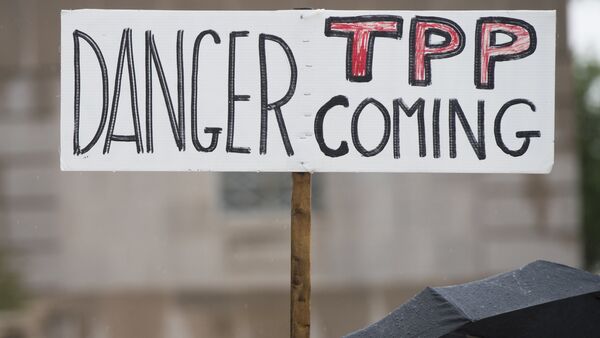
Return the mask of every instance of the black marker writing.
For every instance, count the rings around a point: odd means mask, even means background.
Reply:
[[[449,116],[450,150],[450,157],[455,159],[457,155],[456,146],[456,117],[458,116],[459,120],[472,147],[479,160],[482,160],[486,158],[484,123],[484,101],[478,101],[477,127],[478,131],[477,139],[476,140],[463,111],[457,99],[450,99],[449,104]]]
[[[243,153],[250,153],[250,147],[236,147],[233,145],[234,139],[235,113],[235,101],[249,101],[250,97],[249,95],[235,95],[235,59],[236,39],[239,37],[247,37],[249,33],[248,31],[235,31],[230,33],[228,72],[228,111],[226,152]]]
[[[266,154],[267,150],[268,118],[268,110],[274,110],[283,142],[288,156],[292,156],[294,152],[290,142],[282,112],[281,107],[287,103],[294,96],[297,80],[297,68],[294,56],[290,48],[283,39],[273,35],[264,34],[260,34],[259,39],[259,55],[261,82],[261,120],[260,143],[260,154]],[[284,97],[272,103],[268,103],[268,94],[267,73],[265,43],[266,39],[275,42],[281,46],[285,53],[290,66],[290,85]]]
[[[198,151],[207,152],[212,152],[217,147],[218,137],[222,130],[222,128],[205,128],[203,132],[212,134],[210,145],[207,147],[203,147],[198,139],[197,110],[197,87],[199,50],[202,39],[207,35],[211,36],[216,44],[220,44],[221,41],[219,36],[214,30],[207,30],[200,33],[195,40],[192,63],[192,82],[191,105],[191,124],[192,142],[194,146]]]
[[[388,111],[385,106],[375,99],[371,98],[366,98],[357,107],[353,115],[351,125],[351,133],[354,146],[360,152],[362,156],[368,157],[375,156],[383,150],[389,139],[390,133],[390,116]],[[360,141],[358,129],[358,124],[360,116],[365,107],[370,104],[371,104],[378,108],[384,119],[384,132],[381,141],[376,147],[371,150],[364,148]]]
[[[349,150],[348,145],[346,141],[342,141],[340,145],[337,149],[333,149],[327,146],[324,139],[323,128],[325,116],[328,111],[335,106],[339,106],[348,107],[349,103],[347,97],[342,95],[337,95],[332,98],[319,109],[317,113],[315,118],[314,127],[315,137],[320,149],[326,156],[333,157],[339,157],[347,154]]]
[[[520,148],[516,150],[512,150],[507,147],[503,140],[501,130],[501,122],[508,108],[518,104],[524,104],[530,107],[530,108],[534,113],[536,110],[536,106],[530,101],[526,99],[513,99],[502,106],[496,117],[494,125],[494,131],[496,142],[500,149],[505,153],[515,157],[521,156],[528,150],[531,138],[537,138],[541,136],[540,131],[520,131],[516,132],[516,138],[525,138]]]
[[[74,47],[74,70],[75,80],[74,87],[74,126],[73,151],[75,155],[79,155],[84,154],[90,150],[98,141],[105,126],[108,113],[109,98],[108,75],[106,63],[103,54],[95,41],[88,35],[78,30],[73,31]],[[103,100],[101,118],[100,123],[94,136],[87,146],[82,149],[80,147],[79,129],[80,127],[80,101],[81,93],[80,46],[79,39],[84,39],[90,46],[93,50],[97,58],[100,68],[102,76],[102,96]]]
[[[402,99],[399,98],[393,101],[394,113],[394,158],[400,158],[399,141],[399,112],[400,107],[408,117],[412,117],[416,111],[417,113],[419,148],[419,157],[426,157],[425,121],[424,119],[425,101],[423,98],[419,98],[410,108],[406,105]]]
[[[111,141],[124,142],[135,142],[137,153],[143,152],[138,109],[136,80],[133,56],[133,51],[131,35],[131,29],[128,28],[123,30],[117,65],[117,71],[115,79],[115,86],[113,95],[113,99],[110,117],[103,152],[106,155],[110,150]],[[134,135],[114,135],[114,129],[117,115],[121,86],[122,74],[125,54],[127,54],[127,59],[130,88],[132,114],[134,130]]]
[[[183,91],[183,59],[182,57],[183,31],[177,31],[177,61],[178,83],[178,120],[175,116],[172,100],[160,57],[155,41],[154,36],[151,31],[146,31],[146,114],[147,146],[148,152],[153,152],[153,115],[152,108],[153,104],[152,95],[152,63],[156,68],[158,77],[167,110],[172,131],[177,147],[180,151],[185,150],[184,102]]]

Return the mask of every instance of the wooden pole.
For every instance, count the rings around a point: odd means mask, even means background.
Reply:
[[[303,172],[292,172],[293,184],[291,202],[291,280],[290,317],[291,321],[290,334],[290,338],[310,338],[310,308],[311,286],[311,268],[310,260],[311,238],[311,174]]]

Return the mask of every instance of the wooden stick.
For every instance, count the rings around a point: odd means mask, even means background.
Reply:
[[[292,175],[293,179],[293,183],[291,203],[291,294],[290,313],[291,317],[290,338],[310,338],[310,307],[311,285],[310,251],[311,247],[311,173],[295,172]]]

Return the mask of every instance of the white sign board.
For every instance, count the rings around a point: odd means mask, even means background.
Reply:
[[[314,10],[266,11],[175,11],[77,10],[62,12],[61,47],[61,165],[63,170],[228,171],[429,172],[516,172],[545,173],[551,170],[554,154],[555,11],[342,11]]]

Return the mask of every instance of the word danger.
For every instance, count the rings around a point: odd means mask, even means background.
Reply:
[[[158,37],[153,29],[144,30],[143,41],[134,41],[134,27],[121,28],[120,40],[112,39],[113,45],[96,42],[97,37],[83,28],[71,30],[73,47],[72,60],[73,69],[72,154],[79,158],[99,146],[106,157],[115,142],[132,142],[132,152],[142,155],[155,153],[155,111],[158,98],[167,114],[173,149],[179,152],[211,153],[223,149],[225,153],[265,155],[274,151],[266,148],[273,142],[281,142],[286,157],[294,157],[298,154],[296,137],[292,137],[297,117],[310,111],[312,130],[307,134],[322,156],[333,159],[343,157],[355,151],[362,157],[389,156],[396,160],[402,158],[405,147],[418,148],[419,158],[457,158],[457,137],[465,137],[477,159],[486,160],[491,144],[508,158],[520,157],[527,153],[531,145],[547,131],[529,123],[521,129],[510,126],[510,134],[504,131],[505,119],[517,116],[517,120],[538,114],[539,96],[531,97],[524,93],[511,96],[502,95],[502,102],[489,94],[500,88],[506,94],[511,84],[497,81],[500,72],[515,72],[508,66],[537,52],[538,33],[533,25],[525,20],[506,16],[480,16],[468,26],[442,16],[411,15],[385,15],[326,15],[321,22],[321,36],[302,36],[301,29],[294,35],[276,33],[278,29],[256,31],[235,29],[226,32],[220,27],[206,27],[202,30],[177,29],[170,40],[162,33],[159,38],[169,40],[175,50],[156,47]],[[222,43],[227,50],[227,87],[211,88],[210,96],[226,100],[226,111],[210,113],[227,115],[223,126],[203,121],[203,112],[215,109],[199,100],[199,82],[216,73],[204,71],[216,60],[201,59],[200,53],[221,47]],[[470,69],[462,66],[460,74],[471,74],[469,99],[449,88],[434,92],[428,89],[436,84],[437,67],[462,55],[470,45]],[[343,67],[346,85],[336,85],[329,90],[334,95],[316,100],[317,83],[301,83],[316,77],[304,76],[307,55],[313,55],[311,67],[321,69]],[[368,95],[356,97],[361,87],[367,92],[379,75],[373,68],[402,69],[407,78],[388,83],[385,99]],[[97,63],[101,79],[101,91],[92,93],[82,90],[83,45],[94,52],[86,54],[88,70],[91,56]],[[255,62],[258,73],[255,92],[251,90],[247,81],[240,85],[238,61],[251,55],[259,54]],[[86,95],[102,95],[100,118],[91,134],[82,99],[86,101]],[[254,116],[259,120],[250,129],[236,118],[249,111],[238,106],[240,102],[257,100],[259,109]],[[394,41],[399,49],[406,48],[407,60],[377,57],[384,47],[389,54],[390,43],[381,45],[376,41]],[[332,116],[349,116],[338,128],[346,129],[349,133],[334,132],[324,126]],[[271,50],[277,47],[287,66],[273,66],[266,52],[267,46]],[[132,132],[127,135],[115,133],[117,118],[121,121],[131,120]],[[236,133],[256,133],[258,144],[245,144],[236,137]],[[118,107],[124,86],[128,87],[130,112]],[[268,83],[273,74],[289,74],[284,87]],[[400,142],[402,133],[410,125],[416,138],[413,142]],[[117,55],[115,69],[110,69],[105,55],[109,51]],[[184,46],[186,34],[194,34],[193,45]],[[254,40],[257,51],[248,51],[246,41]],[[176,83],[166,80],[173,77],[166,69],[176,70]],[[329,47],[326,52],[312,46],[318,42]],[[364,128],[361,120],[379,115]],[[80,129],[86,118],[87,130],[83,138]],[[308,93],[310,100],[297,92],[299,88]],[[493,130],[492,141],[486,136],[486,129]],[[318,60],[327,60],[327,66],[319,67]],[[165,52],[176,57],[160,59]],[[344,41],[345,50],[340,54],[340,41]],[[391,143],[391,151],[380,155]],[[349,93],[343,92],[350,84],[353,88]],[[139,103],[141,95],[146,101],[142,107]],[[123,81],[123,72],[128,73],[128,81]],[[455,81],[465,81],[469,77],[462,76]],[[279,131],[269,134],[269,126]],[[501,69],[496,67],[501,62],[507,63]],[[313,57],[319,53],[327,53],[319,58]],[[276,135],[279,141],[267,140]],[[143,44],[144,50],[133,50]],[[397,95],[389,99],[395,88]],[[246,48],[239,49],[240,40]],[[486,102],[493,97],[493,105]],[[283,95],[272,95],[275,90]],[[298,27],[303,25],[301,15]]]

